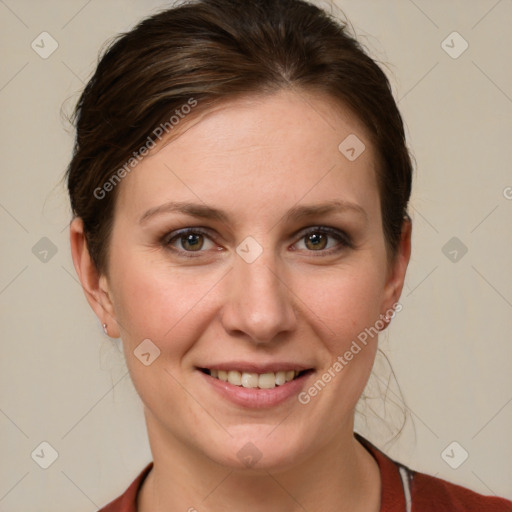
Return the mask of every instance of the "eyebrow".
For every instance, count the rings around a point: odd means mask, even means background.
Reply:
[[[225,211],[202,204],[185,202],[168,202],[148,210],[140,217],[139,223],[144,224],[150,219],[161,214],[172,213],[179,213],[199,218],[219,221],[225,223],[229,222],[229,216]],[[368,220],[367,212],[358,204],[343,200],[336,200],[314,205],[298,205],[291,208],[282,218],[287,221],[299,220],[305,217],[324,215],[332,213],[354,212]]]

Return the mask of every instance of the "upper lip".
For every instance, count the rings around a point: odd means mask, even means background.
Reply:
[[[274,373],[280,371],[288,371],[292,370],[301,371],[313,369],[312,367],[300,363],[282,362],[260,363],[237,361],[230,361],[232,362],[215,363],[197,367],[210,370],[214,369],[227,371],[234,370],[242,372],[263,374],[266,373]]]

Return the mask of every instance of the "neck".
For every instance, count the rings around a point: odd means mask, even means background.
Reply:
[[[138,497],[138,508],[140,512],[158,512],[172,510],[211,512],[222,510],[243,510],[247,512],[266,510],[279,510],[283,512],[295,512],[307,510],[321,510],[325,512],[378,512],[380,508],[381,485],[379,468],[371,455],[353,436],[352,428],[324,445],[311,456],[293,465],[278,469],[236,469],[219,464],[180,440],[173,438],[156,423],[147,417],[148,431],[154,463],[152,470],[144,482]]]

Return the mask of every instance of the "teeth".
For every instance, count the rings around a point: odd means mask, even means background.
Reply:
[[[259,377],[258,379],[258,374],[254,373],[249,373],[243,372],[241,376],[241,385],[246,388],[254,388],[258,387]]]
[[[282,385],[286,382],[286,372],[284,371],[279,371],[276,373],[275,382],[275,383],[277,386]]]
[[[212,369],[209,372],[211,376],[225,382],[228,382],[233,385],[249,388],[271,389],[291,381],[300,373],[293,370],[285,371],[271,372],[260,374],[249,372],[242,372],[234,370],[229,371]]]
[[[270,389],[275,387],[276,385],[276,378],[275,373],[267,373],[259,375],[258,387],[264,389]]]
[[[229,371],[228,374],[228,382],[234,385],[238,386],[242,385],[242,376],[240,372],[236,371]]]

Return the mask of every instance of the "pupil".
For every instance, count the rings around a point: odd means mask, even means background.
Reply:
[[[308,236],[308,241],[312,246],[315,249],[323,249],[326,245],[326,238],[323,234],[315,233]]]
[[[185,248],[193,250],[196,250],[201,248],[203,244],[202,245],[202,240],[199,238],[203,235],[194,234],[190,234],[183,237],[182,238],[183,244]]]

